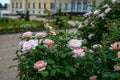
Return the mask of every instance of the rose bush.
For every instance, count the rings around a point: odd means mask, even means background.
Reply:
[[[44,33],[40,32],[36,34],[31,33],[33,34],[32,35],[25,37],[21,37],[20,50],[18,50],[16,54],[18,56],[13,60],[18,60],[18,66],[17,64],[19,74],[18,75],[20,80],[119,80],[120,78],[120,54],[119,50],[120,46],[119,39],[120,41],[119,35],[120,35],[119,31],[120,29],[118,23],[119,21],[117,16],[120,16],[114,11],[119,11],[118,7],[120,4],[118,1],[108,0],[101,3],[103,7],[94,12],[90,12],[84,15],[85,17],[85,21],[83,21],[83,27],[80,23],[80,26],[77,33],[66,33],[66,31],[60,32],[53,30],[54,29],[49,26],[47,25],[45,26],[47,30]]]

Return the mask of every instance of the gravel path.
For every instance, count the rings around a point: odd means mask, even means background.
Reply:
[[[19,39],[20,34],[14,34],[10,35],[0,35],[0,80],[18,80],[16,78],[17,72],[16,68],[13,68],[9,69],[9,65],[10,66],[17,64],[18,63],[14,61],[11,59],[15,58],[15,52],[18,48],[18,44],[20,40]]]

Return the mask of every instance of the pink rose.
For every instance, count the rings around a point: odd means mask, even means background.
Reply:
[[[117,0],[112,0],[112,4],[113,4],[117,3]]]
[[[79,56],[84,56],[85,54],[84,50],[82,49],[77,48],[73,50],[74,55],[72,56],[75,57],[75,58]]]
[[[95,75],[94,75],[90,77],[89,80],[97,80],[97,76]]]
[[[33,45],[33,43],[29,41],[25,42],[24,41],[23,47],[23,51],[30,51],[32,49]]]
[[[54,30],[50,30],[50,34],[52,35],[56,35],[56,32]]]
[[[21,56],[22,59],[26,59],[26,56]]]
[[[104,19],[106,15],[103,13],[102,13],[98,15],[98,19],[100,16],[103,20]]]
[[[28,31],[30,32],[27,32],[23,33],[23,38],[31,38],[32,36],[32,32]]]
[[[119,51],[117,55],[118,57],[119,59],[120,57],[120,53]]]
[[[96,15],[98,15],[100,12],[100,10],[95,10],[94,13]]]
[[[105,11],[106,15],[107,14],[111,11],[111,8],[107,8]]]
[[[48,46],[52,46],[54,44],[53,40],[49,39],[46,39],[42,42]]]
[[[86,13],[82,16],[86,17],[88,17],[93,13],[91,12],[87,12],[89,13]]]
[[[37,71],[41,71],[45,70],[45,68],[47,64],[47,63],[42,60],[39,60],[41,61],[37,61],[34,65],[34,68],[37,69],[39,70]]]
[[[44,32],[40,32],[35,35],[37,37],[35,38],[45,37],[46,35],[46,33]]]
[[[115,71],[120,71],[120,66],[115,65],[114,68]]]
[[[38,46],[38,44],[37,40],[30,40],[28,41],[23,43],[22,50],[24,52],[32,50],[30,49],[35,49],[36,46]]]
[[[84,22],[85,25],[87,26],[89,23],[90,22],[86,19]]]
[[[109,6],[110,5],[106,4],[102,7],[105,8],[109,8]]]
[[[90,40],[96,35],[94,34],[89,34],[88,37]]]
[[[82,40],[73,39],[68,42],[68,47],[72,48],[72,49],[81,47],[82,45]]]
[[[116,42],[113,44],[111,44],[112,49],[115,50],[120,50],[120,42]]]

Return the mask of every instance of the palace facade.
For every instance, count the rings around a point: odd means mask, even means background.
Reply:
[[[52,13],[50,14],[54,14],[58,12],[60,8],[62,12],[88,12],[90,9],[90,5],[92,4],[92,0],[10,0],[10,6],[11,4],[10,9],[11,7],[11,13],[15,13],[19,11],[25,13],[27,9],[30,13],[31,14],[39,14],[44,15],[44,10],[47,9]]]

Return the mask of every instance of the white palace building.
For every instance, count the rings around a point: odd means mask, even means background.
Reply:
[[[44,14],[44,10],[46,9],[50,11],[52,14],[57,13],[60,8],[62,12],[88,12],[90,9],[90,5],[92,4],[92,0],[10,0],[10,6],[11,4],[10,9],[12,14],[13,13],[15,14],[17,11],[24,12],[22,13],[26,12],[27,9],[30,13],[31,14],[39,14],[43,15]]]

